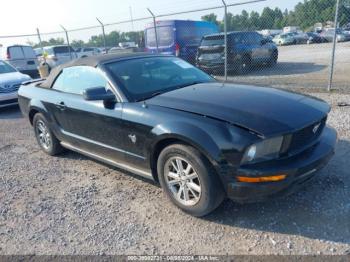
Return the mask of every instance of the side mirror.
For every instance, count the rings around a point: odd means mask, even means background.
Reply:
[[[83,95],[85,100],[90,101],[96,101],[100,100],[105,101],[112,101],[116,98],[112,91],[104,89],[106,88],[104,87],[97,87],[95,88],[91,88],[84,90]]]
[[[261,45],[264,45],[268,43],[270,41],[267,39],[262,39],[261,41]]]

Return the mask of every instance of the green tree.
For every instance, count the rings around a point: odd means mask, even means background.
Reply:
[[[236,14],[228,13],[227,18],[228,30],[251,30],[274,29],[281,29],[286,26],[299,26],[304,30],[312,28],[314,24],[320,22],[324,24],[328,21],[334,21],[336,0],[305,0],[298,3],[292,11],[284,10],[283,12],[278,8],[271,9],[270,7],[265,7],[261,14],[254,11],[252,11],[249,15],[244,9],[241,14]],[[339,11],[339,22],[342,27],[350,22],[350,9],[341,4]],[[221,30],[223,30],[223,19],[220,21],[217,20],[217,16],[212,13],[207,15],[202,16],[202,20],[214,22],[219,25]]]
[[[201,20],[215,23],[217,25],[221,24],[220,23],[217,19],[217,15],[213,13],[210,13],[210,14],[202,16],[201,19]]]
[[[71,46],[74,48],[82,47],[85,46],[85,42],[81,40],[74,40],[71,42]]]
[[[252,30],[257,30],[261,28],[260,21],[260,16],[258,12],[254,11],[253,10],[250,14],[250,25]]]

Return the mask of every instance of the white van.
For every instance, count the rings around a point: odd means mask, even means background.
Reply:
[[[78,57],[75,51],[71,46],[65,45],[58,45],[56,46],[48,46],[43,48],[44,50],[44,55],[46,52],[46,61],[50,68],[51,69],[59,65],[63,64],[72,60],[78,58]]]
[[[99,48],[91,47],[87,47],[83,48],[76,48],[75,51],[77,55],[79,58],[84,57],[85,57],[101,54],[101,50],[97,49]]]
[[[33,79],[39,76],[37,68],[38,66],[38,61],[35,52],[31,46],[21,45],[11,45],[7,46],[0,46],[0,59],[7,62],[18,70],[19,72],[30,75]]]

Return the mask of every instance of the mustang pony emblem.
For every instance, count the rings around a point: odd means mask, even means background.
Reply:
[[[136,135],[132,134],[128,135],[128,136],[131,141],[131,142],[135,144],[137,140]]]

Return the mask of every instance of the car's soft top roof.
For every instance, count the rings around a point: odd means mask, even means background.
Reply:
[[[50,74],[45,81],[43,81],[40,85],[41,87],[50,88],[57,77],[64,68],[66,68],[76,66],[88,66],[95,67],[101,64],[103,64],[111,62],[125,59],[129,59],[141,57],[164,56],[166,55],[158,55],[147,53],[114,53],[112,54],[107,54],[97,55],[76,59],[69,62],[56,67],[50,72]]]

